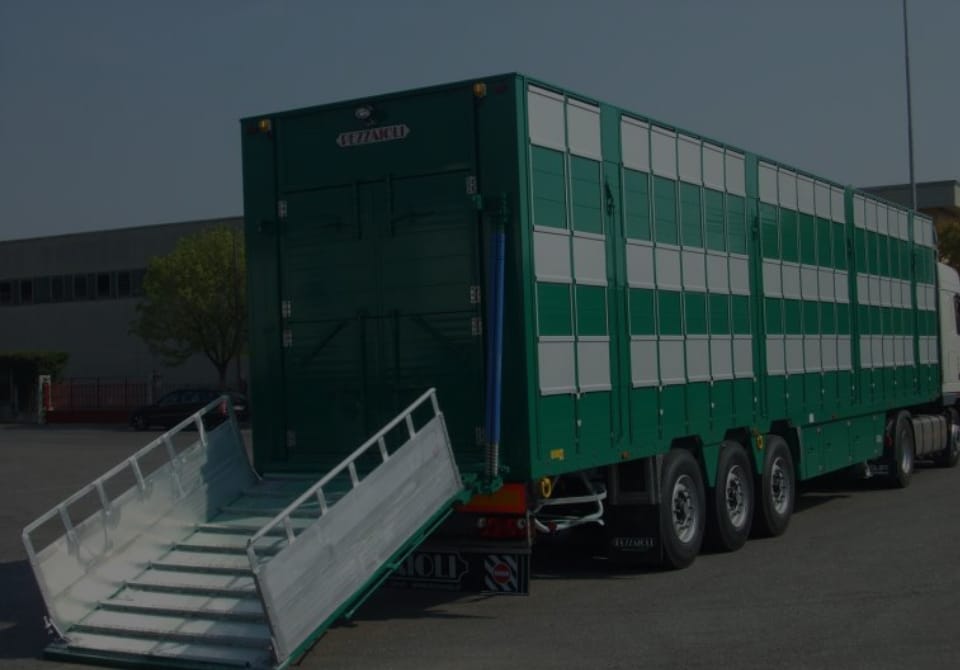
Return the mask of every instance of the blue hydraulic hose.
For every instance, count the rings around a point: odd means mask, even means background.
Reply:
[[[499,229],[492,236],[492,254],[493,264],[490,281],[492,289],[489,293],[487,316],[488,320],[487,375],[487,410],[486,415],[487,457],[486,467],[488,477],[492,479],[499,474],[499,453],[501,414],[503,334],[504,273],[505,263],[505,231]]]

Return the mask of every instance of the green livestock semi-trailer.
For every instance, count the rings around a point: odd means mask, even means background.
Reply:
[[[954,467],[960,454],[960,278],[937,260],[933,222],[920,215],[753,154],[520,75],[512,74],[242,120],[243,170],[249,290],[253,457],[250,461],[228,396],[214,401],[39,517],[22,531],[25,549],[48,612],[49,656],[138,666],[282,668],[297,660],[336,619],[352,614],[385,580],[406,587],[526,593],[534,541],[574,535],[597,542],[618,563],[690,564],[705,542],[735,551],[754,533],[785,532],[801,482],[849,467],[906,487],[918,458]]]
[[[459,469],[474,497],[401,567],[399,580],[454,579],[470,551],[519,558],[486,564],[494,585],[523,585],[523,551],[538,537],[589,524],[604,527],[608,553],[623,561],[652,559],[679,568],[693,561],[705,538],[726,551],[738,549],[752,532],[776,536],[787,528],[800,482],[853,466],[906,487],[918,458],[956,465],[960,441],[955,388],[945,395],[943,359],[958,367],[957,275],[937,261],[933,222],[920,214],[752,153],[521,75],[513,74],[250,118],[243,121],[244,194],[248,245],[255,459],[258,471],[324,471],[428,388],[435,388]]]

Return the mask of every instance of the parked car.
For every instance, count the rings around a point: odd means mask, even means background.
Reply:
[[[225,393],[214,389],[180,389],[169,392],[150,405],[136,409],[130,416],[130,425],[137,430],[145,430],[152,426],[173,427]],[[245,396],[237,392],[227,392],[231,398],[237,418],[242,421],[249,418],[249,407]],[[223,405],[214,410],[214,415],[221,420],[227,416],[227,407]],[[214,424],[220,422],[215,420]]]

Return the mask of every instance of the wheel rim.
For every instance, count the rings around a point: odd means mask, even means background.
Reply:
[[[785,515],[788,511],[791,492],[791,486],[785,462],[782,457],[777,457],[772,464],[771,473],[771,497],[774,509],[778,515]]]
[[[905,429],[901,435],[903,448],[901,449],[900,462],[900,468],[902,473],[909,474],[912,472],[913,464],[913,447],[912,442],[909,438],[909,432]]]
[[[696,494],[692,479],[687,475],[681,475],[674,484],[672,494],[672,518],[675,535],[682,543],[688,543],[695,537],[699,524],[696,506]]]
[[[950,452],[953,453],[960,451],[960,424],[953,422],[950,426]]]
[[[742,528],[746,522],[748,516],[746,494],[746,483],[745,474],[739,465],[736,465],[727,472],[725,487],[725,500],[728,519],[735,528]]]

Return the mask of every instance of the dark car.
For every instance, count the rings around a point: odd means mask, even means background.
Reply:
[[[139,408],[133,412],[130,418],[130,425],[138,430],[145,430],[152,426],[172,427],[200,410],[225,392],[209,389],[181,389],[167,393],[153,404]],[[235,392],[226,392],[231,398],[238,421],[246,420],[249,416],[249,408],[245,395]],[[226,405],[213,409],[213,424],[217,423],[228,415]]]

